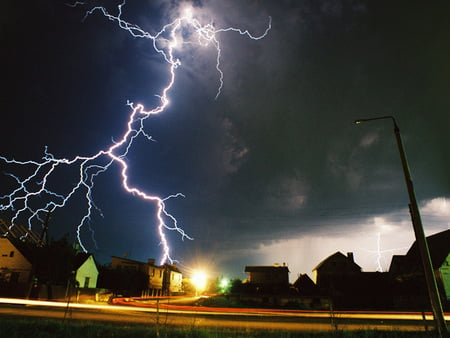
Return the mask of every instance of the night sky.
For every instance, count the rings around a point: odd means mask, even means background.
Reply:
[[[216,28],[238,27],[258,36],[263,33],[272,17],[272,27],[267,36],[257,42],[233,32],[218,33],[224,84],[220,95],[215,99],[219,84],[215,47],[187,45],[176,53],[180,61],[167,110],[146,120],[145,129],[154,141],[137,137],[127,156],[131,183],[149,193],[163,197],[180,192],[186,197],[167,200],[167,208],[193,240],[182,239],[177,232],[168,232],[172,256],[185,271],[201,266],[215,275],[243,278],[245,265],[289,264],[291,282],[301,273],[309,273],[320,261],[335,252],[354,252],[355,261],[366,271],[387,270],[393,254],[404,254],[415,239],[408,210],[408,197],[392,125],[388,119],[355,125],[354,119],[394,115],[398,123],[407,154],[426,234],[436,233],[450,228],[450,113],[450,3],[446,1],[268,1],[131,1],[123,7],[123,19],[153,34],[175,19],[178,8],[191,7],[193,15],[203,24],[213,23]],[[67,1],[47,0],[26,3],[9,0],[2,4],[1,23],[2,50],[1,137],[0,156],[21,161],[42,159],[45,147],[57,158],[71,158],[77,155],[89,156],[112,145],[124,132],[131,109],[126,100],[153,108],[169,78],[169,66],[148,39],[135,38],[99,12],[84,16],[98,2],[69,7]],[[155,224],[155,206],[123,191],[118,167],[114,165],[96,179],[93,198],[104,217],[98,211],[81,231],[84,246],[102,263],[108,263],[112,255],[144,261],[162,256]],[[67,233],[75,241],[76,227],[87,209],[83,193],[75,194],[65,208],[53,212],[49,233],[56,239]],[[8,173],[25,176],[27,169],[0,162],[0,197],[15,190],[15,180]],[[76,182],[76,169],[55,173],[53,187],[68,192]],[[117,2],[107,1],[104,6],[117,16]],[[2,210],[0,218],[11,218],[11,210]],[[33,229],[40,232],[38,221]],[[89,225],[95,233],[92,239]]]

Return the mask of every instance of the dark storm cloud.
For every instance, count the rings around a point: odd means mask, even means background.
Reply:
[[[439,7],[416,2],[411,6],[391,5],[366,1],[362,2],[280,2],[255,11],[263,16],[269,13],[273,18],[273,28],[263,43],[256,44],[231,36],[224,37],[224,45],[230,41],[223,54],[226,83],[217,111],[229,119],[229,124],[247,151],[238,169],[227,177],[227,183],[221,189],[221,207],[214,220],[215,236],[225,235],[246,240],[245,246],[257,246],[277,238],[287,238],[294,234],[320,233],[331,224],[350,231],[374,216],[385,215],[387,220],[409,222],[409,216],[405,208],[408,202],[392,127],[389,121],[358,126],[352,125],[355,118],[394,114],[399,122],[420,198],[424,200],[449,194],[448,177],[445,173],[446,147],[442,139],[448,118],[443,90],[448,84],[447,67],[442,55],[448,55],[446,15]],[[247,6],[237,17],[245,23]],[[239,229],[235,237],[227,228]],[[233,247],[233,241],[226,241],[224,247]],[[436,25],[429,21],[437,17],[440,22]],[[234,247],[241,248],[243,244],[239,239]],[[443,69],[444,75],[437,75],[436,69]]]

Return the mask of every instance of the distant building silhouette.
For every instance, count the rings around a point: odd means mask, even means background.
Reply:
[[[354,257],[352,252],[349,252],[346,256],[340,252],[336,252],[319,263],[313,270],[314,282],[321,288],[329,288],[343,283],[347,283],[352,276],[361,272],[361,267],[354,262]]]
[[[393,256],[389,270],[391,277],[395,282],[396,292],[396,296],[395,301],[398,306],[413,306],[428,307],[428,299],[421,261],[418,250],[417,242],[414,242],[408,251],[406,255],[397,255]],[[443,304],[445,306],[449,307],[450,299],[450,230],[446,230],[427,237],[427,241],[433,268]]]
[[[360,266],[355,263],[353,253],[349,252],[346,256],[340,252],[336,252],[322,261],[314,268],[313,272],[316,284],[323,296],[328,296],[332,301],[332,306],[337,309],[354,308],[382,308],[388,306],[392,303],[389,285],[390,281],[387,273],[375,272],[363,272]]]
[[[333,303],[333,308],[377,308],[382,309],[393,308],[424,311],[430,309],[426,284],[424,278],[422,265],[418,250],[417,243],[413,243],[406,255],[394,255],[388,272],[363,272],[360,266],[356,264],[352,253],[345,255],[340,252],[336,252],[323,260],[313,270],[315,282],[322,296],[329,296]],[[450,229],[427,237],[430,254],[444,307],[449,309],[450,303]]]
[[[289,287],[289,269],[284,263],[283,266],[278,265],[268,266],[246,266],[245,271],[248,275],[247,284],[253,288],[257,291],[269,293],[279,293],[288,291]]]
[[[317,295],[320,293],[318,288],[317,286],[307,274],[300,274],[296,281],[293,283],[293,287],[297,290],[300,295],[306,295],[310,296],[313,295]]]

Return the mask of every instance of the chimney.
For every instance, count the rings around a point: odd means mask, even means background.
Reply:
[[[348,252],[347,255],[348,259],[353,263],[354,263],[354,259],[353,252]]]

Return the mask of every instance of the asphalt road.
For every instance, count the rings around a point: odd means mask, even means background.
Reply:
[[[367,329],[412,331],[425,331],[425,322],[420,314],[402,313],[346,312],[334,313],[332,317],[328,312],[287,311],[250,309],[233,309],[223,308],[214,310],[202,307],[184,306],[166,306],[165,310],[162,305],[157,307],[149,305],[130,306],[116,305],[83,304],[0,299],[0,318],[19,316],[20,318],[27,317],[50,318],[65,320],[94,321],[147,325],[183,326],[190,327],[226,327],[231,328],[306,331],[352,330]],[[427,329],[432,331],[433,321],[427,315]]]

